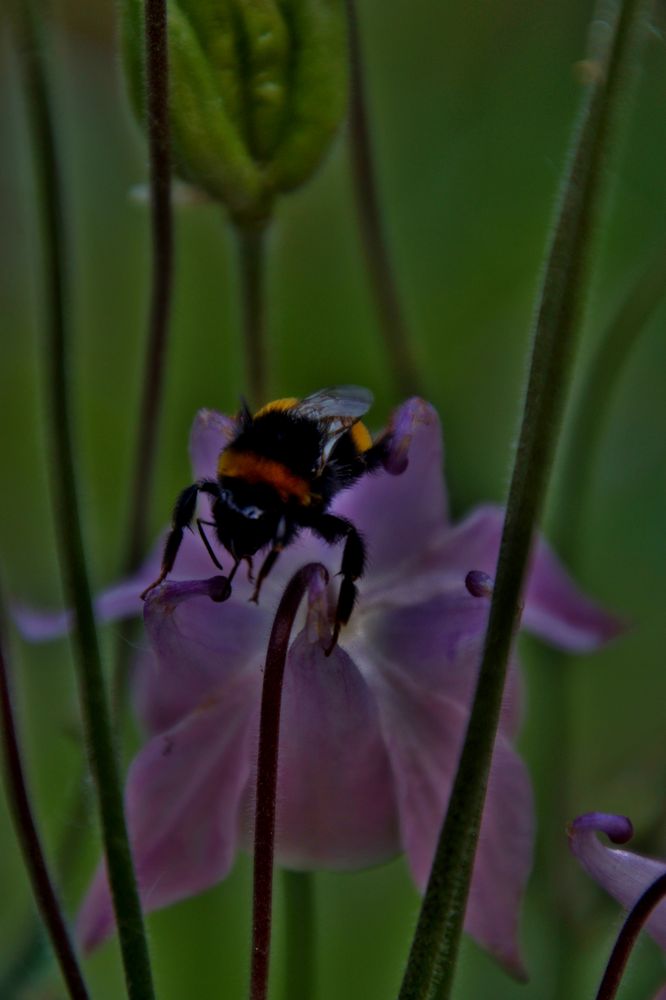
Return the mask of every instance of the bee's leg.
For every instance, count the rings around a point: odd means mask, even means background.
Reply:
[[[213,550],[209,540],[203,528],[204,525],[215,527],[215,523],[210,521],[205,521],[197,517],[196,521],[198,530],[201,538],[214,565],[221,571],[223,571],[223,567],[216,556]]]
[[[172,517],[172,528],[166,540],[162,558],[161,570],[159,577],[141,593],[141,599],[145,600],[149,592],[159,585],[172,570],[183,536],[184,529],[190,526],[195,514],[198,491],[212,493],[217,484],[207,481],[201,481],[190,486],[181,492],[174,507]]]
[[[253,566],[253,560],[251,556],[247,556],[243,558],[247,565],[247,578],[250,583],[254,583]]]
[[[293,537],[295,530],[293,525],[288,522],[283,518],[280,522],[271,549],[265,559],[260,569],[253,593],[250,600],[258,605],[258,601],[261,588],[263,582],[270,572],[278,558],[281,552]]]
[[[323,514],[309,525],[313,531],[331,545],[345,538],[345,543],[340,573],[342,580],[339,592],[331,642],[325,653],[328,657],[337,643],[341,627],[347,624],[351,616],[357,597],[357,589],[355,581],[363,575],[366,561],[366,551],[364,541],[353,523],[344,518],[329,514]]]

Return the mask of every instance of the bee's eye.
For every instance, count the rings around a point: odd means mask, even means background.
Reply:
[[[242,508],[242,513],[246,518],[251,519],[257,519],[261,518],[265,514],[264,510],[255,506],[250,506]]]

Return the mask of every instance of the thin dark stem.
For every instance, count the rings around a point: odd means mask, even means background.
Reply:
[[[267,383],[268,357],[266,327],[265,285],[266,281],[266,231],[265,227],[246,227],[236,226],[236,237],[238,242],[241,290],[242,325],[245,360],[246,383],[251,407],[257,407],[267,401]]]
[[[613,949],[598,991],[595,1000],[614,1000],[630,955],[639,934],[655,907],[666,897],[666,873],[655,880],[643,894],[631,910],[624,923]]]
[[[128,839],[100,655],[81,528],[72,441],[68,391],[69,349],[65,267],[67,254],[62,187],[55,134],[41,56],[39,32],[28,3],[17,4],[23,58],[43,219],[48,310],[47,345],[50,413],[49,420],[53,435],[52,456],[53,489],[56,501],[61,563],[68,596],[75,613],[74,641],[77,654],[79,689],[90,765],[94,780],[128,990],[132,1000],[146,1000],[153,997],[152,979],[143,922]]]
[[[382,220],[366,100],[359,28],[355,0],[346,0],[351,80],[349,123],[353,179],[357,212],[363,245],[390,366],[395,385],[400,395],[407,396],[421,393],[421,381],[413,354],[412,343],[404,314]]]
[[[494,588],[477,689],[459,765],[400,994],[400,1000],[420,1000],[449,997],[466,904],[511,645],[518,624],[521,595],[533,534],[543,503],[561,421],[586,282],[592,229],[599,201],[603,161],[608,147],[609,129],[616,110],[627,59],[643,9],[642,0],[627,0],[609,15],[608,48],[600,59],[574,140],[536,316],[534,343],[519,441],[510,488]]]
[[[2,736],[6,793],[12,812],[16,831],[37,904],[47,929],[70,996],[75,1000],[88,1000],[89,995],[78,963],[50,876],[34,819],[25,778],[15,721],[10,687],[9,666],[4,657],[2,637],[0,633],[0,716],[2,720]],[[2,609],[0,609],[0,629],[2,625]]]
[[[269,641],[265,667],[262,694],[257,772],[254,844],[254,870],[252,948],[250,994],[251,1000],[265,1000],[267,995],[270,951],[276,799],[282,684],[291,631],[300,604],[307,590],[319,579],[328,580],[327,570],[321,565],[313,563],[305,566],[295,573],[285,590],[276,613]]]
[[[168,58],[166,0],[145,0],[144,24],[145,28],[146,100],[150,166],[152,252],[152,286],[144,367],[143,392],[141,402],[130,509],[130,520],[124,570],[129,573],[134,570],[145,553],[147,529],[157,452],[157,439],[163,391],[172,291],[173,257],[173,232],[170,187],[171,176],[168,98]]]
[[[298,872],[285,870],[282,875],[285,904],[285,923],[286,943],[284,1000],[313,1000],[315,989],[314,985],[315,977],[315,916],[313,874],[306,872]]]

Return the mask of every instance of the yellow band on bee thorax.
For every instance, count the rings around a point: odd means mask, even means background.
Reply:
[[[350,435],[358,451],[362,453],[370,449],[373,443],[372,438],[366,426],[361,422],[357,422],[352,427],[350,431]]]

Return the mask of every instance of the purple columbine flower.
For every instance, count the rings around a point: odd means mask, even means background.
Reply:
[[[569,825],[568,832],[570,848],[585,870],[611,895],[627,910],[633,908],[643,894],[658,878],[666,873],[666,860],[647,857],[625,850],[604,845],[596,835],[603,833],[615,844],[626,844],[633,835],[633,828],[629,819],[623,816],[601,813],[589,813],[578,817]],[[658,905],[645,924],[645,928],[662,948],[666,950],[666,900]],[[657,996],[666,1000],[666,986]]]
[[[417,886],[425,886],[459,757],[479,665],[503,519],[501,508],[482,505],[457,525],[448,519],[442,472],[442,441],[438,418],[430,406],[414,398],[393,414],[393,449],[384,472],[368,476],[335,500],[331,511],[351,519],[367,540],[370,566],[359,584],[360,600],[332,655],[326,658],[341,553],[304,532],[283,554],[262,591],[260,606],[248,602],[252,588],[240,571],[228,602],[214,603],[210,561],[198,537],[187,532],[170,581],[149,595],[144,615],[151,648],[140,654],[134,676],[134,701],[149,738],[128,770],[126,808],[143,904],[148,911],[201,891],[226,877],[238,849],[251,845],[257,729],[262,669],[271,622],[284,584],[303,562],[319,561],[331,569],[330,589],[309,601],[289,653],[283,697],[279,769],[276,853],[279,863],[297,869],[356,869],[387,860],[404,850]],[[514,663],[509,676],[465,921],[465,929],[517,976],[523,972],[517,937],[519,906],[532,861],[533,807],[528,772],[512,746],[521,716],[519,681]],[[580,593],[543,540],[536,540],[524,602],[522,625],[553,644],[572,651],[590,651],[618,633],[620,623]],[[195,478],[214,476],[218,454],[235,433],[235,422],[212,411],[199,412],[190,442]],[[162,549],[159,545],[136,576],[102,594],[96,607],[105,620],[138,613],[140,592],[156,577]],[[93,948],[113,930],[113,915],[105,873],[100,866],[78,918],[84,946]],[[34,638],[51,635],[67,626],[67,616],[22,614],[23,627]],[[475,597],[465,584],[471,569],[490,581]]]

